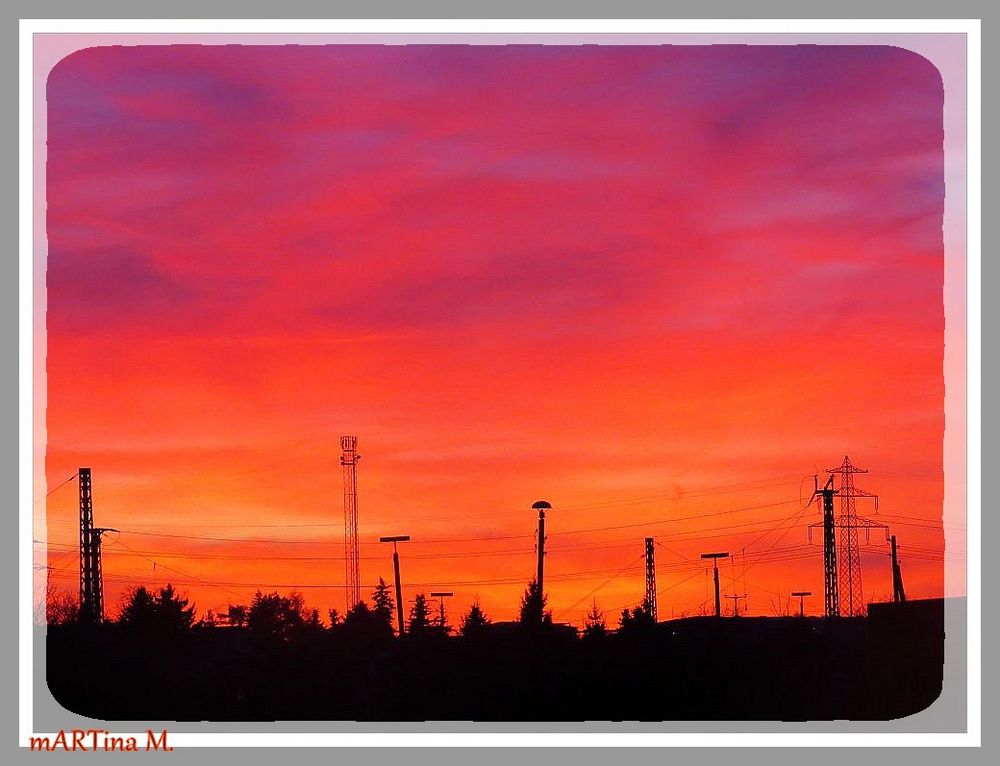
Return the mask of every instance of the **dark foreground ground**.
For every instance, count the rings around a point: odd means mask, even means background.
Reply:
[[[826,620],[810,618],[694,618],[661,623],[651,632],[584,641],[560,631],[529,635],[512,627],[495,630],[475,641],[461,639],[393,640],[377,645],[357,645],[321,631],[286,644],[258,640],[241,629],[200,629],[168,637],[136,637],[109,625],[87,630],[77,627],[51,627],[47,637],[47,680],[54,697],[70,711],[101,720],[477,720],[481,721],[680,720],[883,720],[903,717],[927,708],[941,692],[943,660],[943,612],[941,600],[874,607],[869,618]]]

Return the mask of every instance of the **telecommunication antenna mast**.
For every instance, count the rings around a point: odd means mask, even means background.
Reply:
[[[340,440],[342,450],[341,463],[343,467],[344,503],[345,574],[347,612],[362,601],[361,592],[360,557],[358,534],[357,464],[361,457],[356,451],[357,445],[357,436],[345,435]]]

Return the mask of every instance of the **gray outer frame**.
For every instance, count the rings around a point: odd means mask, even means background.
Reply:
[[[646,0],[621,0],[609,9],[592,0],[574,2],[526,3],[520,0],[503,4],[502,8],[481,8],[478,14],[461,2],[424,2],[422,9],[424,18],[589,18],[737,18],[746,17],[745,5],[734,1],[699,4],[686,13]],[[380,2],[378,14],[369,6],[353,7],[343,3],[320,3],[313,0],[288,0],[281,7],[290,18],[336,17],[351,18],[414,18],[413,8],[406,2]],[[5,29],[9,44],[6,49],[10,64],[6,69],[8,92],[17,94],[17,18],[80,18],[78,5],[70,2],[23,2],[16,0],[6,7],[16,10]],[[704,729],[687,723],[674,727],[654,725],[655,730],[793,731],[832,731],[885,730],[885,723],[812,723],[796,724],[709,722]],[[8,300],[3,303],[10,320],[4,324],[3,344],[17,352],[17,242],[12,241],[3,265]],[[986,2],[953,2],[943,9],[939,3],[924,1],[906,4],[907,18],[984,18]],[[336,725],[296,723],[279,724],[167,724],[170,730],[229,731],[334,731]],[[88,4],[92,17],[116,18],[161,17],[167,14],[154,7],[141,14],[134,4],[117,0],[93,0]],[[845,0],[836,7],[837,18],[889,18],[900,8],[875,0]],[[175,0],[168,9],[173,18],[224,18],[228,16],[222,2]],[[771,1],[754,4],[759,17],[774,18],[831,17],[821,6],[809,15],[800,3]],[[739,752],[739,757],[750,755],[773,761],[850,757],[843,754],[780,748],[764,748]],[[295,749],[297,755],[341,758],[348,757],[353,762],[378,762],[384,757],[412,757],[408,754],[380,750],[351,748],[350,752]],[[15,433],[18,415],[16,366],[10,364],[5,378],[10,404],[2,410],[8,434]],[[496,730],[519,731],[599,731],[606,728],[596,723],[554,727],[548,724],[498,724]],[[66,729],[75,726],[133,730],[139,727],[134,721],[119,727],[61,713],[53,723]],[[44,685],[44,675],[37,672],[42,655],[36,648],[36,719],[42,725],[48,714],[43,698],[55,705]],[[5,484],[13,496],[17,491],[17,444],[4,462]],[[243,17],[273,17],[271,4],[257,0],[239,5]],[[4,208],[8,217],[7,236],[14,241],[17,230],[16,188]],[[951,725],[921,719],[925,712],[901,721],[921,722],[910,730],[925,731],[954,730]],[[426,753],[437,762],[469,758],[468,750],[446,749]],[[16,658],[16,621],[10,619],[4,638],[8,658]],[[16,744],[17,711],[8,709],[5,721],[10,730],[4,744]],[[592,748],[570,754],[575,762],[585,755],[605,763],[611,754]],[[468,725],[413,724],[414,730],[463,731]],[[697,760],[736,756],[684,748],[684,756]],[[16,146],[17,128],[16,110],[10,108],[6,125],[10,144]],[[955,615],[947,614],[945,627],[950,639],[959,631],[964,637],[964,620],[954,621]],[[478,752],[473,758],[518,758],[520,752],[501,750],[492,753]],[[988,24],[984,28],[983,58],[989,62],[994,55]],[[903,754],[910,763],[921,755],[939,763],[942,753],[914,751]],[[996,659],[987,653],[983,657],[984,678],[994,678]],[[10,691],[16,688],[17,660],[4,667]],[[6,545],[16,550],[6,558],[10,568],[17,567],[16,535],[8,535]],[[7,604],[16,603],[16,577],[6,578]],[[983,699],[983,721],[992,721],[988,683],[982,685],[988,689]],[[200,756],[201,749],[177,750],[172,755],[183,758]],[[648,730],[646,726],[624,724],[613,728],[617,731]],[[8,179],[15,176],[14,152],[8,151]],[[370,724],[374,730],[403,730],[399,725]],[[964,668],[953,667],[950,654],[946,673],[964,673]],[[983,757],[983,751],[962,751],[962,756]],[[986,125],[994,122],[991,111],[986,111]],[[986,517],[984,530],[992,530],[992,520]],[[991,620],[985,626],[992,635],[996,630]],[[931,713],[946,700],[940,700],[925,713]],[[242,762],[251,754],[244,751],[237,755]],[[987,575],[996,565],[986,560]],[[211,749],[212,757],[224,755],[221,750]],[[680,751],[658,754],[659,759]],[[986,367],[988,379],[992,377],[992,367]],[[880,760],[890,754],[880,749]],[[983,271],[992,273],[988,260]],[[257,757],[273,758],[272,754],[264,753]],[[353,730],[360,730],[355,724],[347,725]],[[987,149],[984,159],[993,156]]]

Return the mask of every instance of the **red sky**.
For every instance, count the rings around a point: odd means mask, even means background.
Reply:
[[[82,466],[93,467],[96,524],[124,530],[106,539],[104,567],[110,613],[128,584],[178,582],[202,611],[248,600],[255,589],[301,590],[311,606],[344,608],[340,434],[358,434],[363,581],[391,576],[390,552],[378,535],[411,534],[401,551],[406,592],[454,589],[456,611],[478,596],[490,617],[509,620],[534,566],[532,501],[551,500],[546,583],[554,619],[578,623],[594,597],[609,613],[641,600],[643,537],[656,536],[660,616],[704,609],[708,579],[699,553],[724,549],[740,555],[723,567],[725,593],[747,593],[750,613],[767,614],[792,590],[813,590],[807,610],[822,611],[822,550],[804,526],[821,518],[815,506],[803,511],[815,473],[850,458],[872,472],[858,483],[881,496],[880,515],[899,538],[904,580],[911,598],[942,595],[943,279],[942,86],[937,70],[917,55],[892,47],[145,46],[90,48],[60,61],[48,80],[47,475],[50,490]],[[70,483],[47,498],[49,561],[59,587],[76,589],[76,486]],[[879,600],[892,590],[884,544],[876,534],[864,561],[866,595]],[[948,551],[948,566],[959,566],[964,550]]]

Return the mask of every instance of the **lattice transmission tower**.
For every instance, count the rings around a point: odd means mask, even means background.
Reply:
[[[360,558],[358,535],[357,464],[361,457],[356,451],[357,443],[357,436],[341,436],[344,495],[345,578],[347,611],[362,601],[361,591]]]
[[[857,512],[857,499],[872,499],[876,512],[878,508],[878,496],[854,486],[854,474],[869,472],[853,465],[846,454],[841,465],[826,472],[832,475],[840,475],[839,485],[835,493],[840,499],[840,511],[836,526],[840,528],[840,548],[838,556],[839,605],[842,614],[846,616],[864,615],[866,606],[864,597],[858,531],[864,529],[866,537],[870,537],[870,532],[873,528],[887,530],[887,525],[859,516]]]

